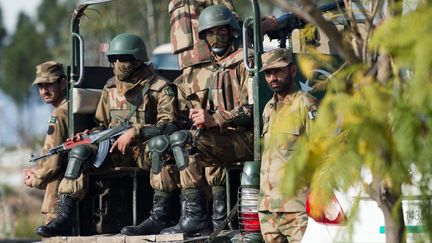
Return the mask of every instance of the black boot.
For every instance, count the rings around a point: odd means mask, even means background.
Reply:
[[[59,207],[58,216],[45,226],[39,226],[36,230],[36,234],[43,237],[62,236],[66,236],[73,235],[73,230],[76,224],[76,220],[77,200],[65,194],[60,196],[60,200]]]
[[[122,228],[121,234],[128,235],[142,235],[159,234],[162,229],[169,227],[175,224],[175,222],[172,218],[172,209],[173,193],[164,192],[160,191],[155,191],[153,198],[153,207],[150,213],[150,216],[146,219],[140,224],[136,226],[127,226]]]
[[[172,227],[162,230],[160,234],[169,234],[184,233],[189,236],[198,235],[206,235],[210,234],[211,229],[210,222],[207,216],[204,197],[203,193],[197,189],[186,189],[182,190],[181,199],[181,216],[178,224]]]
[[[212,186],[212,215],[211,219],[212,221],[213,231],[216,230],[219,225],[224,221],[227,216],[226,194],[226,191],[224,186]]]

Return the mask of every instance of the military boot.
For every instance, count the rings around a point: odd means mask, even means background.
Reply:
[[[189,236],[198,235],[206,235],[210,234],[211,230],[210,222],[206,212],[205,201],[203,192],[202,192],[197,189],[184,189],[180,195],[181,199],[181,216],[178,224],[172,227],[162,230],[160,234],[169,234],[184,233]]]
[[[153,207],[150,212],[150,216],[146,219],[140,224],[136,226],[127,226],[122,228],[121,233],[125,235],[140,235],[159,234],[162,229],[169,227],[175,224],[175,222],[172,218],[173,197],[173,193],[169,192],[155,191],[153,198]]]
[[[227,216],[226,192],[226,191],[224,186],[212,186],[212,215],[211,219],[212,221],[213,231],[216,230],[219,225],[224,221]]]
[[[62,236],[66,236],[73,235],[73,230],[76,224],[77,200],[67,195],[64,194],[60,196],[60,201],[59,205],[58,216],[45,226],[39,226],[36,230],[36,234],[43,237]]]

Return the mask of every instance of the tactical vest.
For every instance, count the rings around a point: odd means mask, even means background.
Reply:
[[[157,124],[157,93],[161,91],[166,85],[168,85],[167,81],[159,77],[154,78],[149,80],[146,82],[151,82],[149,90],[142,98],[140,102],[137,106],[136,110],[129,120],[131,124]],[[128,101],[124,95],[119,94],[115,86],[108,86],[109,105],[109,109],[110,117],[111,121],[110,126],[114,126],[119,124],[124,121],[133,107],[133,105]],[[144,88],[144,83],[140,88],[136,95],[141,94],[141,92]]]
[[[235,107],[248,104],[249,95],[248,94],[249,76],[247,72],[242,73],[241,65],[243,64],[243,49],[240,48],[225,58],[214,64],[213,67],[214,76],[209,85],[209,93],[207,105],[207,109],[216,111],[217,110],[233,110]]]

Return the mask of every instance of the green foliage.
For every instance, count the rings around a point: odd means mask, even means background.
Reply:
[[[6,34],[6,30],[3,23],[3,13],[1,7],[0,10],[0,50],[1,50],[3,43],[3,39],[5,38]]]
[[[377,73],[370,70],[383,68],[378,59],[373,59],[373,63],[364,63],[351,66],[344,66],[333,78],[321,103],[316,121],[312,126],[309,140],[299,144],[287,170],[284,183],[286,192],[293,195],[300,186],[297,182],[301,178],[310,178],[312,196],[320,199],[331,200],[334,190],[347,191],[351,186],[362,185],[371,196],[378,191],[373,191],[371,181],[365,181],[360,172],[369,172],[372,176],[372,182],[377,182],[394,197],[396,202],[392,211],[395,221],[402,215],[396,215],[402,194],[402,185],[414,184],[422,189],[422,195],[431,195],[432,171],[431,155],[432,135],[432,97],[430,93],[432,86],[432,22],[432,4],[426,0],[417,10],[405,15],[400,14],[384,20],[373,34],[367,53],[389,54],[391,58],[391,75],[385,80],[378,81]],[[425,204],[423,217],[428,232],[432,232],[431,211]]]
[[[43,0],[37,10],[38,14],[38,22],[42,23],[43,29],[42,33],[49,48],[52,48],[62,43],[61,35],[63,31],[68,30],[69,19],[73,5],[70,4],[69,1],[58,3],[58,0]]]
[[[18,18],[18,23],[15,34],[12,36],[10,44],[4,49],[4,56],[5,60],[3,64],[4,72],[4,81],[0,83],[0,88],[8,94],[20,107],[29,101],[31,88],[31,84],[35,76],[35,66],[40,63],[46,60],[50,57],[42,35],[38,33],[32,20],[25,14],[21,13]]]

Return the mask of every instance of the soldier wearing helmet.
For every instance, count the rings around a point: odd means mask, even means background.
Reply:
[[[61,182],[59,188],[60,202],[58,216],[47,225],[38,227],[35,232],[41,236],[46,237],[62,235],[73,235],[72,230],[75,224],[75,217],[78,201],[84,197],[88,190],[88,173],[92,171],[97,173],[116,166],[138,166],[149,171],[151,166],[149,161],[144,153],[147,141],[152,137],[165,133],[169,134],[177,129],[174,124],[176,115],[176,96],[174,88],[170,82],[156,74],[154,68],[147,63],[148,59],[145,43],[138,35],[125,33],[118,35],[111,41],[107,56],[114,69],[115,78],[107,83],[102,92],[95,115],[95,121],[101,126],[93,129],[95,133],[98,130],[113,127],[127,121],[132,127],[117,138],[110,148],[108,160],[103,167],[95,168],[90,164],[96,157],[98,151],[97,144],[83,145],[75,147],[69,152],[69,159],[64,178]],[[169,173],[169,168],[165,166],[156,173],[151,173],[150,184],[155,190],[155,206],[158,210],[156,215],[151,214],[158,219],[158,227],[169,227],[171,213],[167,211],[160,212],[161,205],[169,204],[172,197],[171,191],[175,189],[176,185]],[[80,140],[80,134],[71,139]],[[83,133],[89,133],[88,129]]]
[[[234,17],[239,18],[235,11],[233,1],[229,0],[207,0],[187,1],[171,0],[169,6],[169,12],[171,19],[171,41],[173,49],[173,53],[177,54],[182,74],[174,83],[178,86],[179,90],[178,94],[180,117],[188,122],[189,110],[195,108],[201,108],[205,109],[207,106],[208,92],[201,92],[207,90],[213,74],[211,61],[212,55],[206,40],[199,37],[199,17],[201,12],[206,8],[215,5],[223,5],[233,13]],[[222,166],[217,163],[210,163],[214,166],[206,166],[204,169],[204,176],[207,183],[211,188],[212,192],[212,213],[211,218],[213,230],[223,222],[227,214],[225,184],[225,172]],[[262,27],[263,31],[270,31],[278,26],[275,16],[267,16],[263,18]],[[234,28],[239,28],[238,24],[233,22]],[[183,128],[187,129],[191,126],[184,126]]]
[[[62,143],[67,139],[68,125],[68,110],[66,98],[66,78],[62,64],[55,61],[49,61],[38,65],[36,68],[36,77],[32,84],[37,86],[41,97],[47,104],[51,104],[54,108],[48,121],[48,127],[43,149],[45,154],[50,149]],[[45,225],[58,216],[57,215],[58,193],[57,189],[60,182],[63,177],[65,167],[67,162],[65,157],[60,155],[55,155],[42,162],[38,160],[37,167],[24,170],[24,184],[30,187],[41,189],[45,189],[41,212],[45,217]]]
[[[290,198],[283,195],[280,188],[284,171],[290,163],[289,159],[294,152],[295,145],[302,137],[306,138],[311,121],[315,118],[318,102],[314,97],[300,90],[295,83],[294,79],[297,69],[293,62],[290,50],[281,48],[267,52],[262,55],[263,66],[261,70],[264,74],[267,84],[274,93],[273,97],[266,105],[263,112],[263,131],[264,147],[261,165],[259,203],[258,209],[262,236],[265,242],[300,242],[306,229],[308,218],[306,214],[305,207],[307,188],[300,190],[296,196]]]
[[[171,0],[169,6],[169,12],[171,19],[171,41],[173,49],[173,53],[177,55],[182,74],[174,83],[179,86],[182,86],[182,90],[187,91],[186,95],[179,92],[178,94],[180,117],[184,121],[182,128],[189,129],[191,125],[188,118],[189,113],[189,109],[203,107],[202,105],[206,103],[206,97],[202,97],[203,93],[201,90],[207,88],[208,78],[212,73],[209,68],[211,57],[211,53],[205,40],[199,38],[198,31],[198,18],[202,10],[208,6],[217,5],[224,5],[231,11],[235,11],[233,2],[230,0],[210,0],[186,1]],[[205,180],[212,190],[212,224],[214,228],[224,220],[227,214],[226,203],[225,180],[225,172],[222,166],[216,165],[203,168],[203,172]],[[186,103],[186,98],[196,95],[198,98]]]
[[[253,143],[252,112],[249,102],[249,94],[248,90],[250,79],[243,62],[243,49],[239,47],[240,27],[235,17],[227,7],[220,5],[213,5],[204,9],[199,16],[199,37],[206,43],[211,55],[210,63],[196,72],[196,76],[192,79],[182,78],[176,81],[179,93],[183,98],[185,106],[189,109],[188,117],[199,130],[183,130],[173,133],[170,137],[170,144],[180,172],[180,182],[182,189],[182,207],[180,220],[176,226],[161,230],[162,234],[179,233],[185,233],[189,235],[208,232],[210,225],[206,215],[204,205],[202,183],[197,182],[195,187],[187,187],[184,182],[197,179],[181,170],[187,165],[194,164],[205,166],[221,166],[232,163],[250,160],[253,158]],[[213,213],[219,211],[219,205],[213,204]],[[221,220],[212,216],[213,222],[221,222]],[[187,80],[197,80],[188,84]]]

